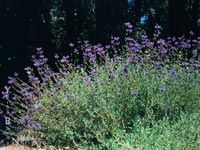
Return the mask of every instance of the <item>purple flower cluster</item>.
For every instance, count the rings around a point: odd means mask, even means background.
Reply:
[[[91,77],[89,76],[85,76],[83,79],[85,85],[87,86],[91,84]]]
[[[4,91],[2,91],[2,98],[8,100],[9,100],[9,93],[10,87],[6,86],[4,87]]]
[[[11,117],[9,118],[13,120],[10,122],[14,122],[25,127],[32,127],[36,129],[40,129],[41,127],[42,126],[38,122],[33,120],[31,121],[26,117],[22,117],[20,122],[19,118],[20,116],[33,115],[41,106],[40,99],[44,90],[48,87],[48,88],[52,88],[49,85],[55,82],[56,88],[60,88],[56,85],[61,85],[60,81],[56,80],[61,76],[59,74],[51,70],[47,63],[47,58],[44,56],[42,48],[37,48],[36,51],[36,55],[32,57],[33,64],[34,68],[29,67],[25,68],[28,77],[28,81],[26,82],[22,80],[19,78],[17,73],[14,73],[14,75],[8,77],[8,85],[5,86],[3,91],[1,92],[2,94],[2,98],[6,100],[7,100],[6,114],[2,114],[6,117]],[[10,126],[12,129],[12,124]]]
[[[125,22],[126,30],[127,35],[131,33],[132,33],[133,29],[133,27],[130,22],[127,22],[126,24]]]
[[[83,52],[83,57],[84,63],[89,64],[87,63],[91,64],[95,64],[98,60],[96,59],[100,59],[105,58],[106,54],[106,51],[104,47],[100,44],[95,45],[91,45],[88,41],[85,41],[81,48]]]
[[[48,59],[46,58],[45,57],[43,54],[42,48],[37,48],[36,51],[37,56],[38,56],[40,57],[36,57],[34,54],[32,57],[33,65],[36,67],[40,67],[45,64],[46,64],[46,63]]]
[[[41,129],[41,125],[38,121],[34,121],[32,120],[27,116],[22,116],[20,119],[21,123],[25,126],[27,127],[31,127],[37,130],[40,130]]]

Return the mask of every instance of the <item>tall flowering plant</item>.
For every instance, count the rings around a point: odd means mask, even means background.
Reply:
[[[83,78],[77,78],[77,82],[80,81],[80,89],[83,85],[89,88],[93,81],[98,82],[98,85],[104,85],[108,80],[95,80],[98,73],[97,67],[101,66],[105,69],[109,81],[113,79],[117,76],[127,76],[130,72],[129,65],[135,65],[144,69],[144,73],[148,74],[144,65],[151,65],[158,70],[168,67],[169,76],[176,76],[177,72],[177,67],[189,67],[195,69],[200,67],[200,37],[187,39],[184,36],[180,37],[170,37],[165,39],[160,37],[161,31],[161,27],[158,25],[155,26],[155,33],[153,38],[149,38],[144,32],[140,39],[134,39],[132,35],[133,27],[130,23],[125,23],[125,33],[126,31],[125,45],[121,46],[120,38],[116,37],[111,38],[110,44],[106,45],[99,44],[93,45],[88,41],[78,41],[78,47],[71,42],[70,47],[75,50],[73,54],[62,56],[55,55],[56,60],[57,71],[51,69],[47,62],[48,60],[45,56],[42,48],[36,48],[36,54],[32,56],[33,66],[35,67],[29,67],[25,68],[28,78],[28,82],[25,82],[19,78],[18,74],[16,73],[12,76],[8,77],[8,83],[2,92],[2,98],[7,101],[7,105],[1,104],[7,109],[5,117],[9,118],[10,120],[8,127],[5,133],[8,136],[15,139],[18,131],[23,131],[31,135],[30,131],[36,133],[34,137],[46,138],[41,133],[48,132],[49,128],[43,126],[41,118],[35,117],[38,112],[50,114],[59,110],[64,113],[64,106],[66,102],[62,100],[67,98],[67,102],[71,102],[77,100],[73,93],[69,93],[71,89],[66,88],[64,91],[65,95],[60,98],[56,98],[54,97],[55,93],[59,93],[66,85],[73,85],[70,80],[74,77],[77,72],[82,74]],[[118,64],[122,64],[121,68],[118,71],[119,75],[115,71],[115,69]],[[52,97],[56,100],[43,103],[42,99],[52,99]],[[83,107],[78,101],[71,106]],[[133,95],[137,95],[139,94],[137,90],[132,90]],[[94,91],[96,97],[98,96],[100,91]],[[165,87],[160,87],[161,92],[165,91]],[[75,114],[77,113],[71,110],[67,113]],[[118,121],[110,119],[107,123]],[[71,135],[67,138],[72,138],[76,135]],[[46,108],[47,103],[50,107]],[[74,60],[82,58],[82,60]],[[120,91],[118,91],[119,95],[120,97]],[[50,139],[53,141],[57,139]],[[81,130],[81,126],[80,128],[77,130]],[[83,131],[78,134],[81,134]]]

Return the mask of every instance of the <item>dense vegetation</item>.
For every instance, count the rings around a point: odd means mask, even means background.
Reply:
[[[72,43],[68,46],[72,48],[74,53],[63,56],[55,55],[57,69],[52,69],[48,64],[43,52],[42,48],[37,48],[36,53],[32,58],[34,68],[29,67],[25,68],[28,78],[28,82],[24,82],[19,78],[17,73],[10,77],[7,85],[2,93],[4,98],[9,104],[7,107],[8,115],[11,119],[11,124],[5,134],[11,138],[16,138],[21,135],[31,137],[35,145],[40,146],[44,145],[56,149],[67,147],[71,149],[147,149],[151,148],[160,149],[199,149],[200,128],[199,111],[200,104],[199,97],[200,86],[199,85],[199,78],[200,58],[199,54],[200,46],[200,37],[195,38],[191,31],[189,38],[181,37],[165,38],[161,38],[161,27],[156,25],[153,37],[149,37],[144,33],[133,37],[133,26],[129,23],[125,23],[125,41],[121,43],[119,37],[111,37],[111,44],[103,46],[102,44],[93,45],[88,41],[79,41],[77,45]]]
[[[199,149],[199,79],[200,57],[200,0],[194,0],[18,0],[0,0],[0,91],[2,91],[2,98],[0,98],[0,141],[16,141],[19,135],[32,138],[37,146],[52,146],[56,149],[68,146],[73,149],[149,149],[149,147],[157,149]]]

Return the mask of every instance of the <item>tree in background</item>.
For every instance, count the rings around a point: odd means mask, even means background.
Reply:
[[[55,43],[65,43],[75,42],[78,38],[83,40],[88,39],[93,42],[101,42],[106,43],[109,39],[111,35],[118,36],[122,36],[123,24],[125,22],[131,22],[135,28],[140,27],[147,31],[148,35],[153,35],[154,27],[156,23],[162,26],[163,30],[162,32],[164,36],[173,35],[177,36],[184,34],[189,33],[190,30],[198,31],[197,21],[199,16],[199,0],[132,0],[72,0],[68,1],[58,0],[52,1],[51,18],[52,22],[51,22],[53,37],[51,38],[55,41],[57,39],[64,39],[66,42],[58,42],[59,40]]]
[[[180,36],[186,33],[187,31],[188,33],[187,28],[187,20],[189,20],[189,19],[186,13],[186,0],[170,0],[168,1],[168,5],[169,13],[168,11],[169,19],[169,32],[170,36]]]
[[[65,38],[66,36],[66,27],[65,29],[66,23],[66,15],[64,10],[63,9],[63,4],[62,0],[51,0],[50,3],[50,13],[49,11],[50,17],[50,22],[52,37],[52,42],[56,49],[60,49],[63,48],[64,45],[66,45],[66,41],[67,42]]]
[[[120,33],[122,33],[124,22],[128,21],[127,17],[128,9],[128,1],[126,0],[96,0],[96,19],[97,31],[97,35],[95,35],[99,37],[99,41],[101,41],[104,43],[108,42],[111,36],[111,35],[116,36],[124,36]]]
[[[168,0],[128,0],[129,7],[128,8],[128,14],[130,22],[133,24],[135,29],[137,29],[137,27],[141,28],[141,27],[147,32],[149,36],[152,36],[154,31],[154,27],[156,24],[157,23],[162,26],[164,30],[162,33],[167,34],[168,28],[167,22],[168,20]]]
[[[198,27],[198,20],[200,17],[200,1],[198,0],[188,0],[188,6],[187,8],[190,16],[192,17],[190,17],[191,21],[190,19],[191,25],[190,23],[191,27],[190,25],[190,30],[192,30],[196,33],[198,33],[196,34],[200,33],[199,29],[200,27],[199,25]]]
[[[95,40],[96,24],[96,16],[95,18],[96,13],[96,9],[95,0],[79,0],[79,4],[77,10],[78,10],[77,19],[77,23],[79,35],[80,38],[86,40],[91,39],[93,41]]]
[[[41,0],[18,1],[10,0],[0,0],[0,18],[2,18],[0,25],[8,27],[13,24],[9,22],[15,22],[15,26],[19,26],[20,30],[18,30],[14,31],[15,28],[10,28],[14,34],[13,39],[19,40],[16,36],[18,36],[21,29],[27,31],[21,32],[21,36],[26,37],[28,33],[29,38],[25,38],[26,41],[28,39],[32,42],[25,42],[31,45],[45,45],[46,41],[41,41],[40,39],[45,40],[44,36],[47,32],[51,32],[51,36],[48,35],[47,39],[51,39],[56,49],[63,49],[68,43],[76,41],[77,38],[84,39],[88,39],[94,42],[108,42],[111,35],[121,36],[123,28],[122,27],[124,22],[131,22],[134,28],[141,27],[147,31],[148,35],[152,35],[156,23],[160,24],[163,28],[164,35],[180,35],[188,33],[191,30],[198,32],[199,28],[197,22],[200,17],[200,0]],[[5,36],[1,41],[8,41]],[[4,16],[11,16],[9,20],[9,17],[4,17]],[[40,38],[38,38],[38,33],[40,34]],[[4,30],[3,26],[0,30]],[[46,33],[43,35],[44,29]],[[7,14],[3,15],[5,11]]]
[[[95,35],[96,25],[96,15],[95,17],[96,9],[95,0],[71,0],[69,1],[63,1],[63,6],[66,13],[66,29],[67,33],[66,38],[70,42],[74,42],[78,39],[76,38],[85,39],[93,39]]]
[[[144,2],[143,10],[143,14],[144,14],[148,15],[148,19],[145,30],[146,30],[149,35],[152,35],[154,32],[154,28],[156,24],[157,24],[161,25],[163,29],[162,33],[165,34],[167,34],[168,28],[168,22],[167,24],[168,18],[168,10],[167,12],[168,5],[168,1],[166,0],[143,0]]]

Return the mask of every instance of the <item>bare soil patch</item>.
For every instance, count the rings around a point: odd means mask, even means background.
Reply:
[[[31,147],[21,145],[13,144],[12,145],[4,146],[5,147],[0,147],[0,150],[46,150],[44,149],[30,148]]]

